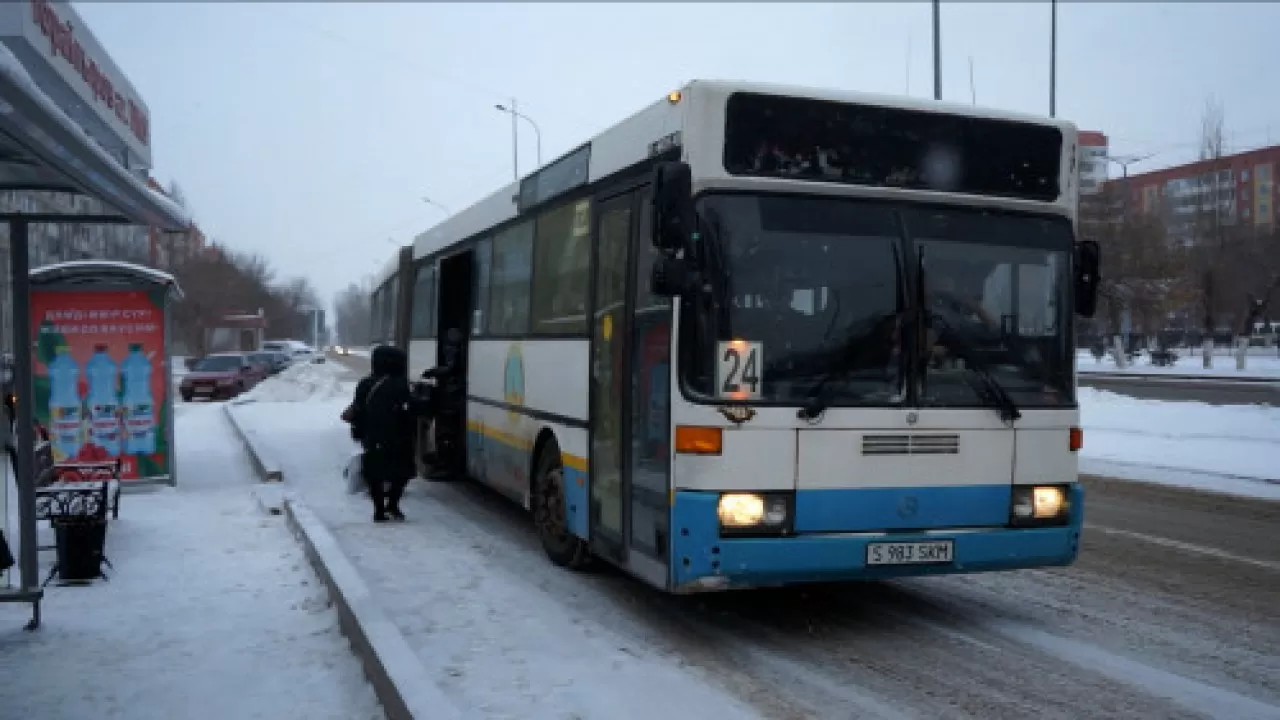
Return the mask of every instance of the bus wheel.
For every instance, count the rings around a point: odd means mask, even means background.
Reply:
[[[574,535],[568,530],[562,466],[558,447],[552,442],[543,449],[538,461],[532,500],[534,520],[538,535],[545,552],[555,564],[572,569],[583,569],[591,562],[587,543]]]

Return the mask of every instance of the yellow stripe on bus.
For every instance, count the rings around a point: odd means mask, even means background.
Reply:
[[[532,442],[522,437],[505,432],[476,420],[468,420],[467,425],[469,431],[477,433],[517,450],[529,453],[532,449]],[[565,467],[585,474],[588,470],[588,463],[586,458],[562,451],[561,456],[562,463]],[[581,477],[578,484],[582,483]]]

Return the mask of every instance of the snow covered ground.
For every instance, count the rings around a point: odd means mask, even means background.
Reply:
[[[262,437],[271,438],[270,449],[283,466],[286,482],[330,528],[442,690],[462,708],[484,717],[646,719],[651,718],[758,717],[755,711],[701,674],[614,610],[617,599],[604,597],[579,575],[549,572],[539,549],[494,534],[494,528],[468,518],[459,507],[459,487],[412,483],[402,506],[409,517],[407,524],[373,525],[367,497],[346,494],[340,470],[355,447],[338,417],[350,397],[304,399],[291,391],[265,389],[270,384],[290,381],[284,374],[263,384],[264,393],[293,402],[250,402],[233,407],[238,418]],[[528,532],[517,512],[499,501],[510,515],[513,533]],[[330,372],[344,372],[339,366],[326,365]]]
[[[0,718],[50,720],[99,718],[219,720],[223,718],[370,720],[384,715],[338,627],[324,590],[281,518],[265,515],[251,495],[255,477],[219,405],[202,404],[177,406],[178,488],[125,494],[119,518],[108,526],[107,553],[115,567],[109,579],[86,587],[48,587],[42,629],[31,635],[21,629],[29,613],[26,605],[0,605]],[[42,551],[43,576],[54,553]],[[42,543],[52,543],[51,532],[42,528]]]
[[[325,364],[304,363],[292,365],[270,380],[260,383],[249,391],[230,401],[234,404],[244,404],[260,402],[282,402],[287,403],[324,401],[337,398],[350,397],[350,392],[344,387],[339,379],[340,370],[336,371],[331,365]]]
[[[1079,395],[1085,440],[1080,470],[1089,474],[1148,481],[1280,500],[1280,408],[1259,405],[1239,406],[1218,406],[1192,402],[1167,402],[1138,399],[1098,389],[1080,387]]]
[[[373,525],[366,497],[345,494],[340,469],[354,447],[337,417],[348,398],[305,399],[286,391],[272,392],[296,402],[253,402],[231,407],[244,422],[273,438],[271,446],[290,484],[331,530],[440,688],[460,705],[480,717],[670,718],[739,717],[1013,718],[1018,717],[1280,717],[1272,639],[1276,636],[1265,583],[1254,567],[1195,555],[1196,545],[1145,545],[1138,534],[1117,539],[1105,528],[1089,534],[1081,562],[1072,568],[671,599],[608,571],[574,574],[548,565],[521,510],[467,483],[414,483],[405,500],[407,524]],[[1175,443],[1199,442],[1190,419],[1203,408],[1156,403],[1137,408],[1092,390],[1084,394],[1087,463],[1101,456],[1167,466],[1168,459],[1203,470],[1197,459],[1142,449],[1148,440],[1178,433]],[[1212,408],[1223,433],[1261,443],[1242,452],[1264,452],[1274,436],[1274,416],[1250,419],[1229,408]],[[1212,527],[1220,508],[1191,519]],[[340,386],[349,392],[355,378],[343,377]],[[1181,413],[1183,425],[1160,423]],[[1108,436],[1126,436],[1107,449]]]
[[[1214,354],[1212,368],[1205,369],[1198,349],[1192,354],[1186,349],[1177,350],[1179,357],[1175,365],[1163,367],[1151,365],[1149,356],[1143,353],[1130,365],[1121,369],[1116,367],[1113,356],[1105,356],[1100,362],[1088,351],[1079,351],[1077,357],[1077,368],[1079,373],[1122,373],[1148,375],[1202,375],[1208,377],[1241,378],[1274,378],[1280,381],[1280,355],[1275,348],[1252,348],[1249,352],[1244,370],[1237,370],[1235,357],[1224,349]]]

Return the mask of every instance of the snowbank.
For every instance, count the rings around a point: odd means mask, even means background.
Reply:
[[[245,404],[258,402],[293,403],[323,402],[340,397],[348,397],[351,393],[343,384],[341,379],[347,371],[343,368],[326,363],[297,363],[278,374],[262,382],[246,393],[232,400],[232,404]]]
[[[218,405],[177,407],[178,488],[125,494],[119,520],[110,522],[107,538],[110,580],[85,587],[48,587],[44,605],[44,623],[39,633],[27,634],[21,628],[28,615],[27,605],[0,606],[0,717],[58,720],[117,717],[144,720],[203,717],[268,718],[275,720],[372,720],[384,715],[339,629],[335,611],[282,518],[264,515],[251,495],[256,480]],[[54,553],[41,552],[43,578]],[[43,528],[41,544],[53,541],[49,529]]]
[[[1081,386],[1079,396],[1085,439],[1081,462],[1082,472],[1280,500],[1280,467],[1275,460],[1280,456],[1280,409],[1267,406],[1217,406],[1200,403],[1146,400]]]

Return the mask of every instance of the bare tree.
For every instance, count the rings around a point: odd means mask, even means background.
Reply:
[[[264,256],[252,253],[232,252],[214,241],[206,251],[187,260],[177,270],[178,279],[184,290],[185,299],[175,307],[175,329],[188,344],[189,350],[201,355],[204,351],[205,330],[215,326],[226,314],[264,311],[270,332],[273,336],[301,337],[310,331],[310,315],[299,311],[305,305],[319,307],[318,294],[305,278],[295,278],[275,285],[276,273]]]
[[[1114,333],[1119,330],[1125,309],[1136,315],[1138,332],[1153,334],[1163,329],[1164,319],[1185,291],[1182,263],[1161,219],[1151,215],[1135,215],[1128,212],[1125,194],[1129,189],[1122,183],[1108,182],[1099,193],[1081,199],[1079,225],[1081,237],[1098,241],[1103,254],[1102,263],[1106,269],[1100,289],[1101,313],[1106,331]]]
[[[338,293],[334,301],[335,311],[334,323],[337,334],[341,342],[348,345],[363,346],[369,344],[371,337],[371,308],[369,291],[352,282],[345,290]]]
[[[1271,304],[1280,294],[1280,234],[1269,225],[1263,229],[1256,226],[1238,232],[1232,244],[1226,276],[1233,291],[1232,303],[1242,307],[1241,321],[1238,327],[1238,336],[1243,339],[1252,334],[1254,325],[1268,316]]]
[[[1211,367],[1213,340],[1226,304],[1224,279],[1229,262],[1231,237],[1234,233],[1235,215],[1232,198],[1234,193],[1234,178],[1229,162],[1225,161],[1224,118],[1222,107],[1211,98],[1206,103],[1201,126],[1200,155],[1203,171],[1195,181],[1194,210],[1187,254],[1190,278],[1197,290],[1197,303],[1204,340],[1203,367]],[[1224,174],[1230,177],[1231,182],[1223,182]]]

